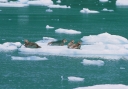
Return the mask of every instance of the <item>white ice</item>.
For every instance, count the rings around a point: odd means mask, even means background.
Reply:
[[[127,85],[119,84],[106,84],[102,85],[97,85],[91,86],[83,87],[73,88],[76,89],[128,89],[128,86]]]
[[[5,52],[14,51],[18,49],[21,45],[21,43],[19,42],[4,42],[6,43],[0,44],[0,52]]]
[[[35,43],[37,43],[43,48],[35,49],[25,48],[23,45],[20,49],[19,47],[19,52],[25,54],[36,54],[53,55],[65,56],[78,57],[87,57],[96,58],[113,59],[118,59],[122,58],[124,59],[128,59],[128,40],[126,38],[116,35],[112,35],[108,33],[104,33],[96,35],[85,36],[82,38],[81,39],[83,42],[83,46],[82,44],[81,49],[69,49],[68,50],[67,45],[61,46],[48,46],[47,43],[53,41],[58,40],[53,38],[47,37],[43,37],[43,40],[38,41]]]
[[[62,5],[50,5],[47,7],[52,8],[72,8],[70,6]]]
[[[103,45],[101,44],[105,45],[103,44],[108,45],[108,43],[111,47],[112,48],[114,49],[116,46],[118,49],[117,45],[121,44],[119,45],[123,46],[123,44],[128,44],[128,40],[125,38],[121,36],[117,35],[112,35],[106,32],[107,33],[104,33],[96,35],[91,35],[82,37],[81,40],[84,42],[82,43],[89,44],[99,44]]]
[[[117,6],[128,6],[128,0],[117,0],[116,3]]]
[[[83,8],[83,9],[79,11],[82,13],[99,13],[99,11],[91,10],[90,10],[87,8]]]
[[[36,0],[34,1],[28,1],[28,4],[31,5],[39,5],[46,6],[53,5],[53,1],[51,0]]]
[[[46,12],[52,12],[54,11],[50,9],[46,9]]]
[[[14,60],[48,60],[46,57],[42,57],[34,56],[22,57],[16,56],[12,56],[11,59]]]
[[[84,59],[82,63],[84,65],[92,65],[103,66],[104,65],[104,61],[100,60],[92,60]]]
[[[46,29],[53,29],[54,27],[47,25],[46,24]]]
[[[47,45],[48,43],[49,42],[59,40],[61,39],[57,39],[49,37],[43,37],[43,39],[36,42],[38,45],[42,47],[43,48],[26,48],[22,43],[22,47],[20,42],[6,42],[2,44],[0,44],[0,51],[5,52],[18,50],[18,53],[25,54],[33,54],[50,55],[67,56],[74,57],[78,57],[95,58],[113,59],[120,59],[122,58],[127,60],[128,58],[128,40],[125,38],[121,36],[117,35],[112,35],[108,33],[100,33],[102,34],[94,35],[84,36],[81,38],[82,42],[81,49],[69,49],[68,50],[67,45],[69,41],[63,46],[51,46]]]
[[[70,29],[66,29],[60,28],[58,29],[56,29],[55,32],[58,33],[71,34],[81,34],[81,32],[79,31],[74,30]]]
[[[73,76],[69,76],[68,78],[68,82],[69,81],[77,82],[84,81],[84,78],[77,77]]]
[[[24,7],[29,5],[24,2],[14,1],[9,1],[11,2],[1,3],[0,2],[0,7]]]
[[[106,8],[105,8],[101,11],[105,11],[112,12],[115,10],[109,10]]]
[[[57,0],[56,3],[61,3],[61,0]]]
[[[98,0],[101,2],[108,2],[108,0]]]

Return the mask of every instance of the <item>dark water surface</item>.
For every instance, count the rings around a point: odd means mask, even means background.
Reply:
[[[83,14],[79,11],[83,8],[60,9],[51,9],[54,11],[51,13],[46,12],[47,7],[35,6],[28,6],[30,7],[16,8],[0,7],[0,21],[0,44],[7,42],[19,42],[23,43],[23,39],[27,39],[31,41],[37,41],[42,39],[42,37],[52,37],[57,39],[61,39],[65,38],[68,40],[74,39],[78,41],[84,36],[93,35],[97,35],[102,33],[107,32],[113,35],[119,35],[128,38],[128,10],[127,12],[128,7],[122,8],[117,8],[113,7],[114,12],[104,12],[99,9],[100,13],[98,14]],[[79,58],[68,57],[56,56],[52,56],[40,55],[40,57],[46,57],[50,60],[42,61],[30,61],[26,60],[22,61],[16,60],[11,60],[11,56],[32,56],[30,55],[18,54],[17,50],[16,52],[0,52],[0,89],[72,89],[77,87],[88,86],[103,84],[121,84],[128,85],[128,64],[128,60],[123,59],[115,60],[99,59],[105,62],[104,66],[85,66],[81,63],[84,58],[79,57]],[[59,34],[54,31],[57,28],[73,29],[83,32],[79,35],[73,35]],[[86,79],[82,82],[69,82],[68,79],[69,76],[76,76],[81,77]],[[46,24],[55,27],[55,28],[50,30],[46,29]],[[93,60],[98,60],[98,58],[89,58]],[[126,68],[121,70],[120,67]],[[63,81],[61,78],[63,75]]]

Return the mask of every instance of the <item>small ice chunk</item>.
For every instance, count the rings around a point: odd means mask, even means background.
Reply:
[[[84,59],[82,63],[85,65],[92,65],[103,66],[104,65],[104,61],[100,60],[90,60]]]
[[[84,78],[77,77],[73,76],[69,76],[68,79],[68,81],[72,81],[77,82],[84,81]]]

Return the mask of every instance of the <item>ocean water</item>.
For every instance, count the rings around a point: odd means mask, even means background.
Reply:
[[[31,54],[23,53],[19,53],[19,50],[11,51],[1,51],[2,48],[0,48],[0,89],[71,89],[79,87],[85,87],[97,85],[112,84],[117,84],[128,85],[128,59],[123,57],[117,60],[114,60],[97,57],[74,57],[55,55]],[[0,44],[7,42],[19,42],[24,45],[24,39],[27,39],[33,42],[39,41],[44,37],[51,37],[57,39],[61,39],[66,38],[68,41],[74,39],[76,42],[81,40],[82,36],[96,35],[101,34],[106,32],[113,35],[118,35],[123,37],[127,39],[128,37],[128,30],[127,32],[128,26],[128,10],[127,12],[128,7],[117,7],[114,5],[108,5],[109,9],[113,9],[114,12],[102,11],[103,7],[106,8],[106,6],[102,5],[97,6],[93,7],[93,6],[89,4],[85,6],[93,10],[99,11],[101,13],[88,14],[84,13],[80,13],[80,10],[82,10],[84,5],[78,6],[74,3],[70,9],[52,8],[53,12],[45,12],[48,7],[40,6],[31,6],[18,8],[14,7],[0,7]],[[55,33],[55,30],[59,28],[70,29],[81,31],[81,34],[65,34]],[[85,79],[82,81],[69,81],[70,76],[80,77]],[[47,24],[56,28],[50,29],[46,29]],[[91,62],[87,60],[87,65],[82,63],[84,59],[91,60]],[[43,58],[45,57],[49,60],[38,60],[38,57]],[[18,57],[22,58],[17,58],[13,61],[13,56]],[[100,62],[94,62],[100,60]],[[50,51],[55,51],[51,49]],[[67,2],[66,3],[68,6]],[[100,45],[99,48],[100,50]],[[92,61],[96,60],[93,62]],[[124,88],[119,88],[122,89]]]

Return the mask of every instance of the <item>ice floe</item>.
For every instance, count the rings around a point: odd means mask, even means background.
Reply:
[[[48,60],[46,57],[42,57],[34,56],[22,57],[16,56],[12,56],[11,59],[14,60]]]
[[[98,0],[101,2],[108,2],[108,0]]]
[[[61,0],[57,0],[56,3],[61,3]]]
[[[114,45],[121,44],[128,44],[128,40],[125,38],[121,36],[117,35],[112,35],[106,32],[107,33],[104,33],[96,35],[91,35],[82,37],[81,40],[84,42],[82,43],[89,44],[116,44]]]
[[[128,6],[128,0],[117,0],[116,3],[117,6]]]
[[[101,11],[105,11],[112,12],[115,10],[109,10],[106,8],[105,8]]]
[[[84,81],[84,78],[77,77],[73,76],[69,76],[68,78],[68,82],[69,81],[77,82]]]
[[[46,24],[46,29],[53,29],[54,27],[47,25]]]
[[[53,5],[53,1],[51,0],[36,0],[34,1],[28,1],[28,4],[31,5],[39,5],[46,6]]]
[[[103,66],[104,65],[104,61],[100,60],[90,60],[84,59],[82,63],[84,65],[92,65]]]
[[[127,85],[119,84],[106,84],[102,85],[97,85],[91,86],[83,87],[73,88],[76,89],[128,89],[128,86]]]
[[[47,7],[52,8],[72,8],[70,6],[62,5],[50,5]]]
[[[95,35],[85,36],[82,38],[83,44],[82,46],[81,44],[81,49],[69,49],[68,50],[67,45],[61,46],[48,46],[47,43],[54,40],[58,40],[53,38],[48,37],[44,37],[43,40],[37,41],[36,43],[40,45],[43,48],[35,49],[26,48],[23,46],[17,50],[19,50],[19,53],[26,54],[36,54],[53,55],[65,56],[78,57],[85,57],[98,58],[113,59],[117,59],[124,58],[128,59],[128,40],[126,38],[116,35],[112,35],[108,33],[103,33],[101,34]]]
[[[91,10],[90,10],[87,8],[83,8],[83,9],[79,11],[82,13],[99,13],[99,11]]]
[[[4,52],[14,51],[17,50],[21,45],[21,43],[19,42],[6,42],[2,44],[0,44],[0,53],[1,51]]]
[[[54,11],[50,9],[46,9],[46,12],[52,12]]]
[[[128,40],[125,38],[121,36],[117,35],[112,35],[108,33],[100,33],[102,34],[94,35],[84,36],[81,38],[82,42],[81,48],[79,49],[69,49],[68,50],[67,45],[69,41],[63,46],[51,46],[47,45],[48,43],[49,42],[58,40],[62,40],[61,39],[57,39],[49,37],[43,37],[43,39],[35,42],[42,48],[27,48],[22,44],[19,42],[6,42],[2,44],[0,44],[0,51],[4,52],[9,51],[13,51],[17,50],[19,52],[17,53],[26,54],[43,55],[51,55],[64,56],[77,57],[94,58],[114,59],[119,59],[123,58],[124,59],[128,59]],[[84,61],[88,61],[86,60],[83,61],[84,64]]]
[[[66,29],[60,28],[58,29],[56,29],[55,32],[58,33],[71,34],[81,34],[81,32],[79,31],[74,30],[70,29]]]
[[[29,5],[23,2],[15,1],[9,1],[11,2],[0,3],[0,7],[24,7]]]

